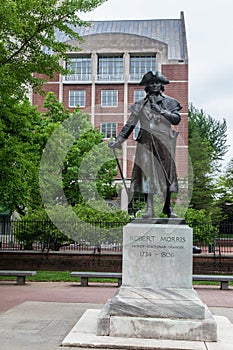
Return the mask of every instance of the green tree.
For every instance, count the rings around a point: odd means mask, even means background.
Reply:
[[[64,190],[66,197],[73,206],[84,199],[88,201],[96,200],[99,198],[110,198],[116,196],[116,186],[114,183],[114,178],[117,174],[115,160],[111,151],[103,141],[103,136],[98,129],[93,129],[85,132],[80,136],[70,149],[65,161],[63,172],[63,178]]]
[[[202,139],[197,129],[192,133],[192,137],[189,138],[189,153],[192,163],[191,183],[192,187],[192,193],[191,204],[194,209],[207,209],[211,204],[213,200],[212,196],[214,188],[212,178],[210,175],[211,171],[211,167],[209,159],[209,155],[210,147],[208,141]]]
[[[0,78],[1,82],[0,89],[0,98],[4,101],[10,97],[21,98],[30,86],[39,90],[44,81],[42,78],[44,74],[51,78],[55,72],[63,73],[64,69],[60,60],[66,58],[66,52],[72,50],[72,51],[79,50],[66,42],[72,38],[82,43],[82,39],[75,31],[75,26],[85,26],[90,25],[79,17],[84,13],[90,11],[98,6],[106,0],[65,0],[61,1],[55,0],[2,0],[0,8]],[[42,76],[35,76],[34,73],[42,74]],[[60,40],[61,37],[66,40]]]
[[[86,164],[87,173],[90,177],[96,170],[97,164],[101,164],[94,181],[87,181],[87,187],[83,190],[95,191],[102,198],[116,195],[116,188],[113,182],[116,171],[115,160],[110,156],[111,151],[103,141],[103,136],[98,130],[93,128],[88,115],[77,109],[72,114],[59,103],[53,93],[49,93],[44,104],[47,109],[46,113],[41,114],[25,100],[21,103],[15,103],[15,105],[7,106],[0,111],[0,140],[1,150],[0,154],[1,168],[0,194],[2,203],[7,203],[11,210],[16,209],[22,213],[25,206],[29,209],[34,210],[42,206],[39,185],[39,174],[46,174],[45,180],[46,184],[47,198],[60,198],[61,189],[63,198],[73,205],[83,200],[80,191],[78,179],[80,165],[85,157],[87,157]],[[41,170],[41,157],[46,155],[47,160]],[[94,153],[89,153],[94,146],[98,147]],[[96,158],[91,161],[90,156]],[[104,158],[107,162],[101,163]],[[59,179],[62,174],[62,183]],[[92,196],[86,196],[91,200]]]
[[[192,171],[190,185],[192,185],[192,197],[190,205],[197,210],[204,209],[213,216],[213,220],[216,220],[219,215],[219,209],[214,207],[215,184],[219,163],[227,151],[226,141],[227,135],[226,133],[227,129],[225,120],[221,121],[218,121],[195,108],[191,105],[189,109],[189,120],[188,124],[189,140],[189,153],[192,164]]]
[[[40,115],[36,109],[30,105],[28,101],[24,100],[21,104],[17,103],[3,106],[0,110],[0,145],[1,149],[0,154],[1,169],[0,180],[0,192],[1,202],[7,203],[11,210],[16,209],[19,211],[23,211],[24,207],[30,203],[31,199],[31,192],[35,179],[37,176],[37,166],[39,159],[39,151],[40,147],[37,143],[38,138],[34,131],[36,125],[40,119]]]
[[[227,166],[224,174],[220,176],[217,182],[216,187],[216,193],[215,204],[221,209],[224,214],[221,221],[228,221],[232,222],[233,220],[233,167],[233,159],[231,159]]]
[[[99,198],[108,198],[116,195],[116,187],[114,184],[114,177],[117,173],[115,160],[111,151],[103,141],[103,136],[98,129],[94,129],[89,120],[89,115],[82,113],[78,107],[72,114],[67,110],[65,110],[62,103],[59,103],[53,93],[49,93],[44,104],[48,111],[43,116],[43,124],[41,128],[40,135],[47,135],[51,130],[50,125],[55,125],[54,132],[47,143],[43,153],[41,174],[42,176],[43,187],[46,193],[46,201],[53,203],[56,197],[58,203],[67,202],[73,206],[83,201],[88,201],[95,200]],[[59,176],[62,174],[62,182]]]
[[[59,120],[55,119],[55,124],[47,120],[42,120],[38,112],[29,103],[25,97],[32,87],[40,92],[45,77],[52,78],[55,72],[64,73],[65,71],[60,60],[66,57],[67,50],[79,50],[78,47],[73,47],[66,42],[73,38],[81,42],[82,38],[74,31],[76,26],[90,25],[79,17],[82,13],[90,11],[99,5],[105,0],[65,0],[61,1],[53,0],[2,0],[0,8],[0,121],[0,142],[1,148],[0,155],[1,167],[0,188],[1,202],[6,203],[11,209],[20,208],[35,202],[39,205],[38,186],[38,166],[43,146]],[[66,37],[67,41],[59,40]]]
[[[195,244],[204,242],[209,244],[213,244],[216,237],[218,233],[218,228],[212,223],[212,219],[211,215],[207,213],[205,209],[196,210],[192,208],[189,208],[186,213],[186,222],[189,226],[193,228],[193,240]]]
[[[216,166],[218,166],[218,162],[222,160],[228,149],[228,146],[226,145],[227,137],[227,129],[226,120],[219,121],[210,116],[205,114],[203,110],[199,110],[191,104],[189,108],[188,118],[188,130],[190,140],[195,136],[192,134],[198,132],[202,140],[208,143],[209,147],[208,152],[209,159],[209,163],[213,171],[217,171]]]

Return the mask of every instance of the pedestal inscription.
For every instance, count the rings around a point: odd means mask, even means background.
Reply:
[[[159,224],[155,225],[145,224],[128,224],[125,228],[124,232],[123,249],[123,286],[158,288],[192,288],[192,257],[192,230],[186,225],[163,225]]]

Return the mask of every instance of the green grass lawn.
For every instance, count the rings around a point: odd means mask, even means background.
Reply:
[[[77,282],[81,281],[81,277],[71,277],[70,275],[70,271],[44,271],[38,270],[36,275],[34,276],[26,276],[26,281],[45,282]],[[93,278],[95,279],[89,278],[89,281],[105,283],[103,282],[112,282],[117,283],[117,279],[111,278],[108,279],[104,278]],[[16,278],[17,277],[5,276],[0,276],[0,280],[6,280],[4,281],[11,280],[15,280]]]

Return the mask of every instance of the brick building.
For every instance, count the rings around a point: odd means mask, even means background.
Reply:
[[[179,19],[129,20],[107,21],[100,21],[92,22],[91,27],[77,28],[78,33],[86,40],[81,44],[70,40],[64,36],[60,36],[59,40],[69,42],[82,49],[78,52],[67,52],[70,61],[64,63],[73,73],[62,77],[57,75],[43,87],[46,92],[53,91],[59,100],[64,102],[64,106],[72,111],[77,104],[85,111],[89,113],[94,126],[100,128],[106,139],[116,136],[129,117],[129,106],[144,96],[144,89],[138,84],[144,73],[150,70],[162,72],[170,80],[170,84],[165,86],[165,94],[175,98],[182,104],[181,116],[183,121],[176,127],[180,134],[177,144],[176,157],[178,176],[182,180],[187,174],[188,160],[188,57],[184,16],[182,12]],[[137,127],[135,131],[123,146],[122,168],[125,178],[130,179],[132,169],[134,153],[136,145],[134,140]],[[33,105],[38,105],[39,109],[43,109],[43,97],[33,93],[32,100]]]

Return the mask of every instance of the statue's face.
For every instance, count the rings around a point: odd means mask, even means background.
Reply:
[[[147,85],[148,91],[151,95],[152,93],[154,94],[158,94],[161,90],[162,84],[160,82],[152,81]]]

